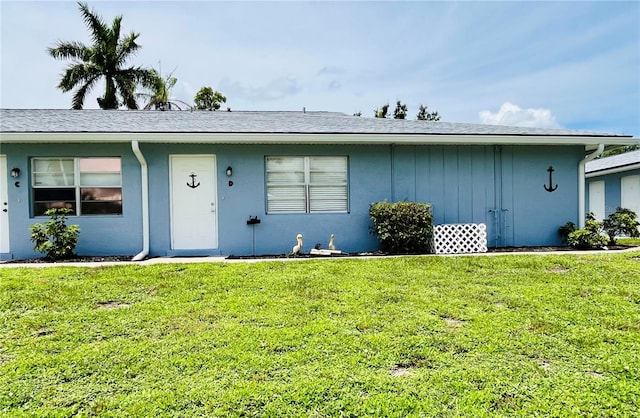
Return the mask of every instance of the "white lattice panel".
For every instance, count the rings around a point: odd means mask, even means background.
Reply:
[[[487,252],[487,241],[486,224],[446,224],[434,226],[434,244],[436,254],[451,254],[468,253]]]

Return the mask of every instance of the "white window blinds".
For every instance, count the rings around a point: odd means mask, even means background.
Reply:
[[[348,212],[348,159],[344,156],[331,157],[325,156],[302,157],[296,156],[271,156],[266,158],[267,208],[267,213],[288,212],[308,213],[315,212]]]

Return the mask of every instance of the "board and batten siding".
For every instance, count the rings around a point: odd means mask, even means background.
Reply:
[[[406,200],[432,203],[434,224],[469,223],[486,223],[489,247],[494,247],[561,244],[557,229],[568,221],[576,222],[577,212],[577,167],[584,154],[581,147],[554,147],[551,154],[548,147],[531,146],[397,146],[392,149],[393,169],[393,201]],[[553,167],[553,184],[549,185],[549,167]],[[545,186],[559,186],[552,192],[545,191]]]

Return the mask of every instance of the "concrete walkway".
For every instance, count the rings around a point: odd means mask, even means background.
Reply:
[[[145,266],[159,264],[202,263],[244,263],[267,262],[279,261],[284,262],[316,260],[341,259],[367,259],[397,257],[405,257],[405,255],[397,255],[395,256],[369,256],[337,257],[271,258],[241,259],[228,259],[224,256],[190,257],[156,257],[147,259],[140,261],[115,261],[93,262],[72,262],[50,263],[16,263],[0,262],[0,268],[33,268],[56,267],[79,267],[94,268],[108,266],[135,265]],[[630,247],[632,248],[621,250],[599,250],[535,251],[493,252],[465,254],[455,254],[437,255],[433,254],[419,255],[410,255],[421,257],[447,257],[492,256],[533,255],[539,256],[552,255],[602,255],[615,254],[639,251],[640,247]]]

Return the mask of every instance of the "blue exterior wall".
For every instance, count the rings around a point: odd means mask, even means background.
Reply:
[[[49,218],[45,216],[33,217],[31,206],[31,191],[30,158],[35,157],[68,157],[117,156],[121,157],[123,183],[122,187],[123,201],[123,215],[69,217],[67,224],[78,224],[81,230],[76,253],[86,255],[125,255],[138,253],[142,246],[142,227],[140,203],[141,186],[140,179],[140,166],[129,144],[78,144],[61,146],[49,144],[35,144],[31,145],[15,144],[2,144],[2,153],[6,155],[8,167],[17,167],[21,169],[20,187],[15,187],[13,179],[9,180],[8,191],[9,200],[10,246],[11,253],[0,255],[3,259],[18,258],[26,258],[43,255],[34,251],[30,238],[29,226],[35,223],[44,222]]]
[[[596,181],[605,181],[605,217],[606,217],[615,212],[617,207],[621,206],[622,195],[621,190],[621,178],[633,175],[640,175],[640,169],[635,169],[626,171],[604,175],[590,177],[586,179],[586,205],[587,213],[592,210],[589,207],[589,184]]]
[[[149,164],[150,192],[150,222],[151,226],[150,243],[152,255],[166,255],[170,248],[169,173],[169,155],[215,154],[217,159],[218,197],[219,249],[220,254],[244,255],[253,253],[253,231],[255,227],[255,254],[280,254],[288,252],[295,243],[296,234],[303,233],[306,252],[318,242],[326,248],[330,233],[336,234],[336,245],[345,252],[377,249],[377,240],[367,232],[369,225],[368,210],[370,203],[390,198],[390,165],[388,147],[284,146],[183,145],[167,144],[142,144],[141,149]],[[350,213],[306,214],[265,214],[264,158],[268,155],[347,155],[349,159],[349,179]],[[250,216],[258,216],[262,223],[250,227],[246,222]],[[233,167],[233,175],[230,179],[224,174],[227,166]],[[233,187],[228,185],[229,180],[233,180]]]
[[[578,164],[585,154],[582,146],[541,147],[537,146],[484,146],[300,145],[234,145],[152,144],[144,143],[139,146],[149,165],[150,215],[150,252],[153,257],[171,254],[169,171],[169,155],[215,154],[217,160],[219,247],[215,253],[226,255],[244,255],[255,254],[282,254],[291,250],[297,233],[304,234],[305,252],[319,243],[326,247],[330,233],[335,233],[337,248],[348,252],[376,250],[379,242],[370,233],[369,205],[374,202],[407,200],[432,203],[435,223],[487,223],[490,246],[560,245],[557,228],[568,221],[577,222],[577,192]],[[141,185],[139,164],[128,144],[78,144],[63,146],[47,144],[6,144],[2,149],[9,167],[20,167],[22,187],[9,187],[11,254],[3,254],[2,258],[25,258],[39,255],[32,250],[28,229],[31,224],[44,221],[46,217],[31,217],[30,175],[29,158],[40,156],[122,156],[123,214],[119,216],[70,217],[70,223],[80,225],[81,231],[77,253],[85,255],[136,255],[142,248]],[[349,212],[342,214],[265,214],[264,158],[269,155],[345,155],[349,157]],[[551,194],[542,186],[548,184],[548,166],[554,166],[554,184],[559,188]],[[249,216],[258,216],[262,222],[255,226],[246,225]],[[224,174],[227,166],[233,167],[233,175],[230,179]]]

